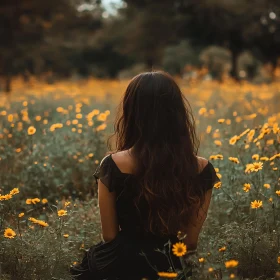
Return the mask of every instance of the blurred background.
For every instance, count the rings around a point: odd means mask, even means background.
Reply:
[[[276,0],[163,0],[159,1],[147,0],[52,0],[45,1],[30,0],[0,0],[0,90],[4,92],[12,91],[15,78],[27,83],[31,77],[50,84],[60,80],[70,79],[75,80],[90,77],[112,79],[127,79],[145,70],[162,69],[185,79],[213,79],[221,81],[228,77],[237,80],[247,80],[253,83],[269,83],[279,78],[280,27],[280,2]]]

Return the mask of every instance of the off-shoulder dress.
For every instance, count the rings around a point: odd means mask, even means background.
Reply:
[[[144,202],[139,204],[138,211],[134,204],[134,198],[137,193],[137,182],[136,177],[132,174],[122,173],[112,158],[112,154],[108,154],[100,163],[93,175],[96,180],[100,179],[110,192],[116,192],[116,208],[119,225],[121,230],[115,239],[109,242],[101,242],[91,248],[91,252],[84,258],[82,263],[72,270],[72,275],[77,275],[80,267],[80,276],[76,276],[76,280],[106,280],[136,280],[147,279],[151,280],[160,279],[157,275],[157,271],[167,271],[170,266],[170,260],[162,253],[156,249],[163,249],[164,245],[169,242],[174,243],[179,241],[177,236],[172,236],[160,237],[144,231],[144,220],[148,213],[148,209]],[[212,164],[209,161],[204,168],[198,175],[199,185],[205,192],[214,186],[219,180]],[[171,253],[172,263],[176,269],[182,269],[180,259]]]

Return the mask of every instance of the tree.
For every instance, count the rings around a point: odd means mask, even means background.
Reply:
[[[2,0],[0,3],[0,39],[1,37],[0,51],[1,55],[0,60],[0,75],[4,77],[5,81],[5,89],[8,93],[11,88],[11,76],[26,72],[24,71],[36,72],[36,61],[51,50],[61,50],[61,48],[71,48],[77,44],[78,40],[75,40],[75,35],[79,35],[79,39],[85,33],[89,34],[100,27],[100,14],[78,13],[77,6],[81,1],[71,0],[49,0],[44,2],[35,0]],[[95,1],[98,7],[100,1]]]

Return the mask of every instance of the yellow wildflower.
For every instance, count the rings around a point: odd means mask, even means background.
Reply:
[[[224,123],[225,121],[225,119],[218,119],[218,123]]]
[[[231,273],[233,274],[230,274],[230,279],[234,279],[235,278],[235,274]]]
[[[102,113],[98,115],[97,120],[102,121],[106,121],[107,117],[107,114],[103,113]]]
[[[268,189],[271,188],[270,184],[267,183],[266,182],[263,186]]]
[[[280,190],[278,190],[275,192],[279,197],[280,195]]]
[[[238,266],[238,264],[239,262],[235,260],[230,260],[225,262],[225,267],[228,268],[233,268],[237,266]]]
[[[17,188],[15,188],[10,191],[10,195],[14,195],[19,193],[19,189]]]
[[[253,160],[259,160],[259,155],[258,154],[254,154],[252,157]]]
[[[243,188],[244,192],[249,192],[250,188],[251,190],[251,185],[249,183],[245,183]]]
[[[4,232],[4,237],[5,237],[10,239],[15,237],[16,235],[16,233],[10,228],[6,228]]]
[[[33,126],[31,126],[29,127],[27,133],[28,131],[28,135],[34,135],[36,131],[36,128]]]
[[[270,159],[267,157],[260,157],[260,160],[263,161],[268,161]]]
[[[200,258],[197,260],[201,263],[205,262],[205,259],[204,258]]]
[[[24,216],[24,213],[23,212],[19,214],[18,217],[20,218]]]
[[[214,188],[218,189],[221,188],[222,183],[220,182],[218,182],[214,184]]]
[[[63,236],[66,238],[70,237],[69,236],[69,234],[64,234]]]
[[[219,140],[215,140],[214,143],[216,146],[222,146],[222,142]]]
[[[258,200],[254,200],[256,201],[251,202],[251,207],[252,209],[256,209],[262,207],[263,204],[262,201]]]
[[[178,257],[180,257],[186,254],[187,250],[187,246],[184,243],[180,242],[176,242],[178,243],[174,244],[172,250],[174,255]]]
[[[263,168],[263,163],[261,162],[254,162],[256,163],[252,163],[252,165],[250,171],[255,172],[257,172]]]
[[[209,269],[208,267],[208,272],[213,272],[214,270],[211,266]]]
[[[31,203],[35,204],[41,201],[40,200],[39,198],[34,198],[30,200],[33,202]]]
[[[48,200],[45,198],[43,198],[41,202],[44,204],[48,203]]]
[[[58,216],[63,216],[67,215],[67,210],[64,210],[62,209],[57,211]]]
[[[207,111],[207,109],[205,108],[200,108],[198,113],[200,114],[198,115],[202,115],[206,113]]]
[[[234,145],[240,138],[240,137],[236,135],[234,136],[231,138],[230,137],[229,143],[230,145]]]
[[[219,252],[224,252],[226,249],[225,245],[224,247],[219,248]]]
[[[238,158],[234,157],[229,157],[229,160],[237,164],[239,164],[240,163]]]
[[[169,279],[176,278],[178,275],[178,273],[174,272],[158,272],[158,276],[162,278],[171,278]]]

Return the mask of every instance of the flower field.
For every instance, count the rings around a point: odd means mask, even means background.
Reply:
[[[96,185],[92,175],[107,150],[106,145],[107,136],[113,131],[115,109],[129,81],[100,81],[96,80],[59,82],[52,85],[43,84],[33,79],[27,85],[16,79],[11,95],[0,94],[0,279],[72,279],[68,272],[70,265],[81,260],[85,249],[100,240],[100,228],[96,196]],[[201,140],[200,155],[211,160],[221,180],[213,189],[213,197],[207,220],[200,237],[198,252],[192,259],[195,264],[193,279],[280,279],[280,110],[280,83],[276,82],[269,85],[253,85],[245,82],[238,84],[230,80],[221,84],[213,81],[200,82],[196,81],[187,82],[178,80],[183,92],[189,100],[196,118],[197,128]],[[161,279],[165,279],[167,274],[162,274]]]

